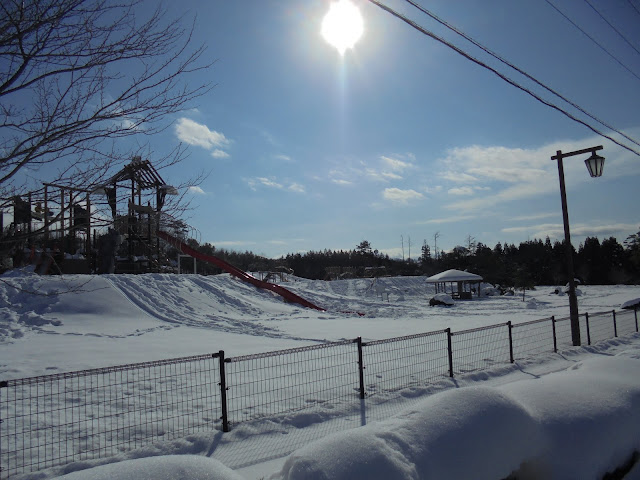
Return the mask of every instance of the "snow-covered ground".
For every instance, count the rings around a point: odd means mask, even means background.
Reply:
[[[596,478],[624,463],[640,445],[640,336],[633,335],[587,347],[571,349],[489,369],[384,396],[377,396],[322,418],[301,412],[235,426],[230,433],[213,432],[148,447],[111,459],[46,471],[36,478],[48,478],[89,465],[95,468],[71,474],[69,478],[145,478],[141,472],[157,471],[155,478],[292,478],[503,478],[519,468],[533,473],[534,478]],[[513,297],[496,297],[460,302],[449,308],[427,306],[434,290],[420,277],[345,280],[329,282],[292,278],[284,286],[328,311],[321,312],[286,303],[279,297],[224,275],[205,277],[190,275],[124,275],[41,277],[22,270],[0,276],[0,380],[222,351],[229,357],[362,336],[365,341],[450,328],[455,331],[510,321],[517,323],[548,317],[568,316],[568,297],[551,294],[555,287],[541,287]],[[618,309],[623,302],[640,296],[640,288],[632,286],[584,286],[579,301],[580,311],[593,313]],[[94,465],[115,460],[123,461],[100,467]]]

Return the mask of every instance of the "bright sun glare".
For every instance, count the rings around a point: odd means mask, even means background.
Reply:
[[[332,3],[328,12],[325,16],[322,22],[321,33],[324,39],[338,50],[342,56],[348,48],[352,48],[362,35],[363,31],[363,20],[359,10],[350,0],[340,0]]]

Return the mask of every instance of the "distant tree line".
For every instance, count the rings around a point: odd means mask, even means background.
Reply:
[[[429,245],[424,241],[419,259],[404,260],[391,258],[372,247],[369,241],[364,240],[351,250],[326,250],[291,254],[275,259],[266,258],[248,251],[240,252],[217,248],[209,243],[199,244],[194,240],[187,241],[191,246],[203,253],[219,257],[239,268],[249,271],[271,271],[284,268],[293,270],[295,275],[311,279],[329,279],[358,277],[413,275],[431,275],[449,269],[467,270],[480,275],[488,282],[508,287],[529,287],[535,285],[564,285],[567,281],[564,242],[538,239],[525,241],[519,244],[499,243],[492,248],[469,237],[465,246],[458,246],[447,252],[440,250],[436,259],[432,256]],[[576,277],[586,284],[640,284],[640,232],[631,235],[621,245],[614,236],[601,241],[596,237],[587,237],[577,250],[573,248]],[[197,266],[198,273],[205,274],[221,273],[219,268],[200,261]]]

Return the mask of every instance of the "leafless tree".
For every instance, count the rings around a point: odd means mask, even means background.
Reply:
[[[475,237],[474,237],[470,234],[468,234],[466,239],[466,243],[468,252],[466,253],[469,255],[474,255],[476,251],[477,247],[477,242]]]
[[[186,83],[194,74],[212,65],[203,62],[204,46],[191,47],[193,25],[184,18],[166,19],[160,5],[146,15],[141,0],[3,0],[0,4],[0,198],[10,196],[22,180],[19,173],[32,173],[44,164],[54,163],[54,172],[46,181],[88,186],[100,182],[114,166],[120,166],[136,155],[117,141],[127,137],[145,138],[168,127],[167,117],[191,106],[193,100],[212,89],[211,83]],[[158,169],[181,160],[184,150],[178,149],[153,159]]]

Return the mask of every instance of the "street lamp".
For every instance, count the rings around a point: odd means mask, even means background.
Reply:
[[[584,161],[591,176],[592,177],[598,177],[602,175],[605,158],[595,153],[603,149],[602,145],[581,150],[565,153],[558,150],[555,156],[550,157],[553,160],[557,160],[564,227],[566,256],[566,263],[569,279],[569,300],[571,329],[573,346],[581,346],[579,319],[578,308],[574,275],[573,252],[570,237],[569,221],[567,207],[565,183],[564,177],[563,158],[589,153],[592,155]]]

